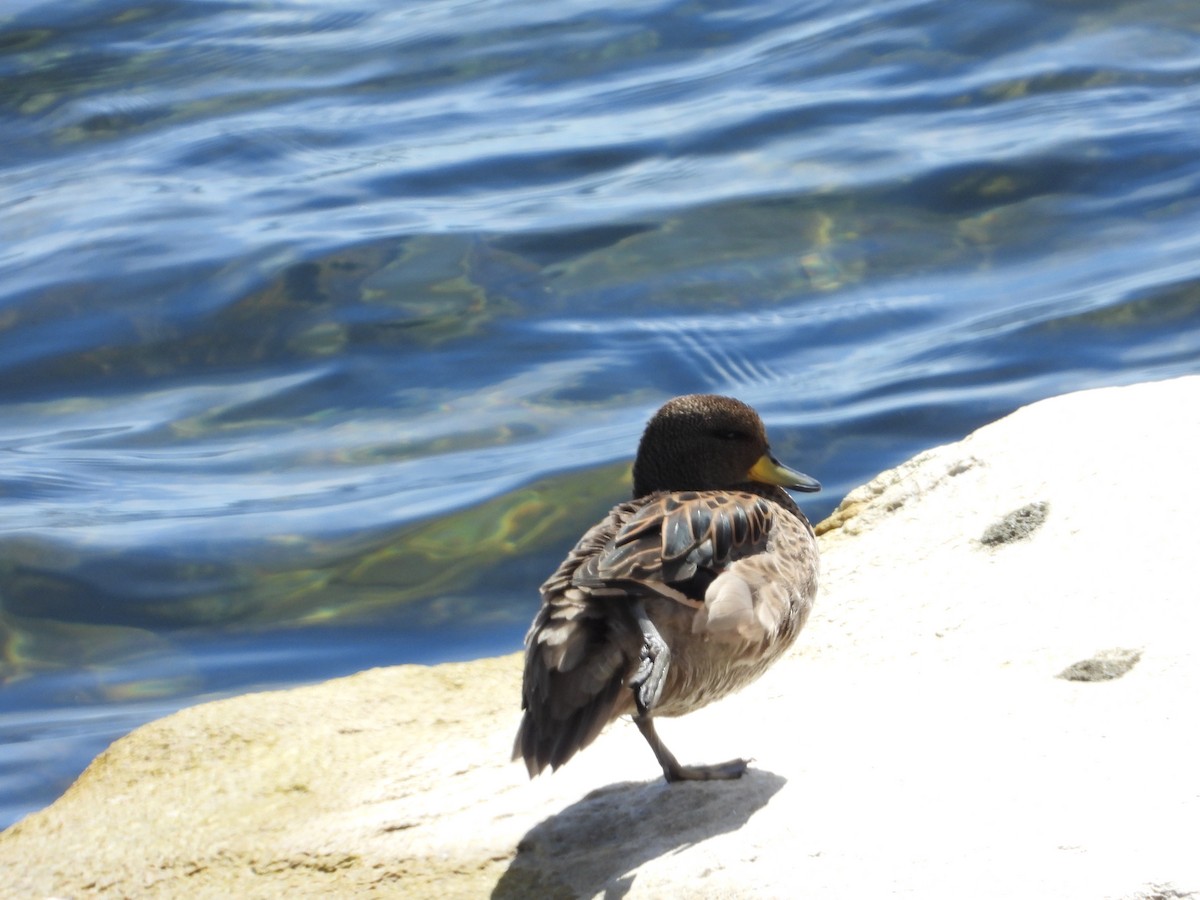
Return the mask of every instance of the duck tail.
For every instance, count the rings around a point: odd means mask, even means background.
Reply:
[[[613,616],[611,606],[604,610],[591,609],[588,603],[565,608],[549,603],[542,608],[527,637],[523,690],[523,713],[514,744],[513,759],[523,759],[531,779],[549,767],[556,770],[595,739],[608,723],[632,706],[632,695],[624,686],[638,655],[636,634],[622,616]]]

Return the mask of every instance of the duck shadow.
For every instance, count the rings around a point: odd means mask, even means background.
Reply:
[[[765,806],[787,781],[782,776],[759,769],[751,769],[737,781],[686,782],[673,785],[662,782],[622,782],[598,789],[531,828],[518,844],[517,853],[491,894],[493,900],[517,898],[568,898],[602,895],[607,899],[623,897],[633,885],[634,870],[646,862],[718,835],[739,829],[758,810]]]

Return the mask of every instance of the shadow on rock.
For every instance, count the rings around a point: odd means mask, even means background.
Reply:
[[[516,898],[570,898],[602,894],[607,898],[623,897],[633,884],[632,871],[649,860],[717,835],[738,829],[780,789],[787,779],[770,772],[752,769],[738,781],[689,782],[677,784],[624,782],[599,789],[532,828],[519,843],[516,856],[492,893],[493,900]]]

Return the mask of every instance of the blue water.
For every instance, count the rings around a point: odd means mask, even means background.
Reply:
[[[624,469],[646,416],[669,395],[695,391],[733,392],[762,410],[779,456],[827,485],[804,504],[815,520],[877,472],[1045,395],[1200,372],[1200,17],[1193,0],[1002,2],[447,2],[36,2],[7,0],[0,15],[0,826],[52,801],[107,743],[141,723],[204,698],[346,674],[369,666],[466,658],[516,650],[536,604],[536,587],[581,530],[628,489]]]

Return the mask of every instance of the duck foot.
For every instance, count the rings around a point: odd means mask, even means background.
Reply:
[[[731,780],[739,779],[747,770],[749,761],[739,758],[716,764],[688,766],[677,765],[676,769],[669,774],[664,770],[668,783],[682,781]]]
[[[734,759],[718,764],[687,766],[680,764],[658,736],[651,717],[647,715],[637,715],[633,719],[640,732],[649,744],[663,770],[664,777],[668,783],[683,781],[727,780],[740,778],[747,771],[748,761],[743,759]]]

